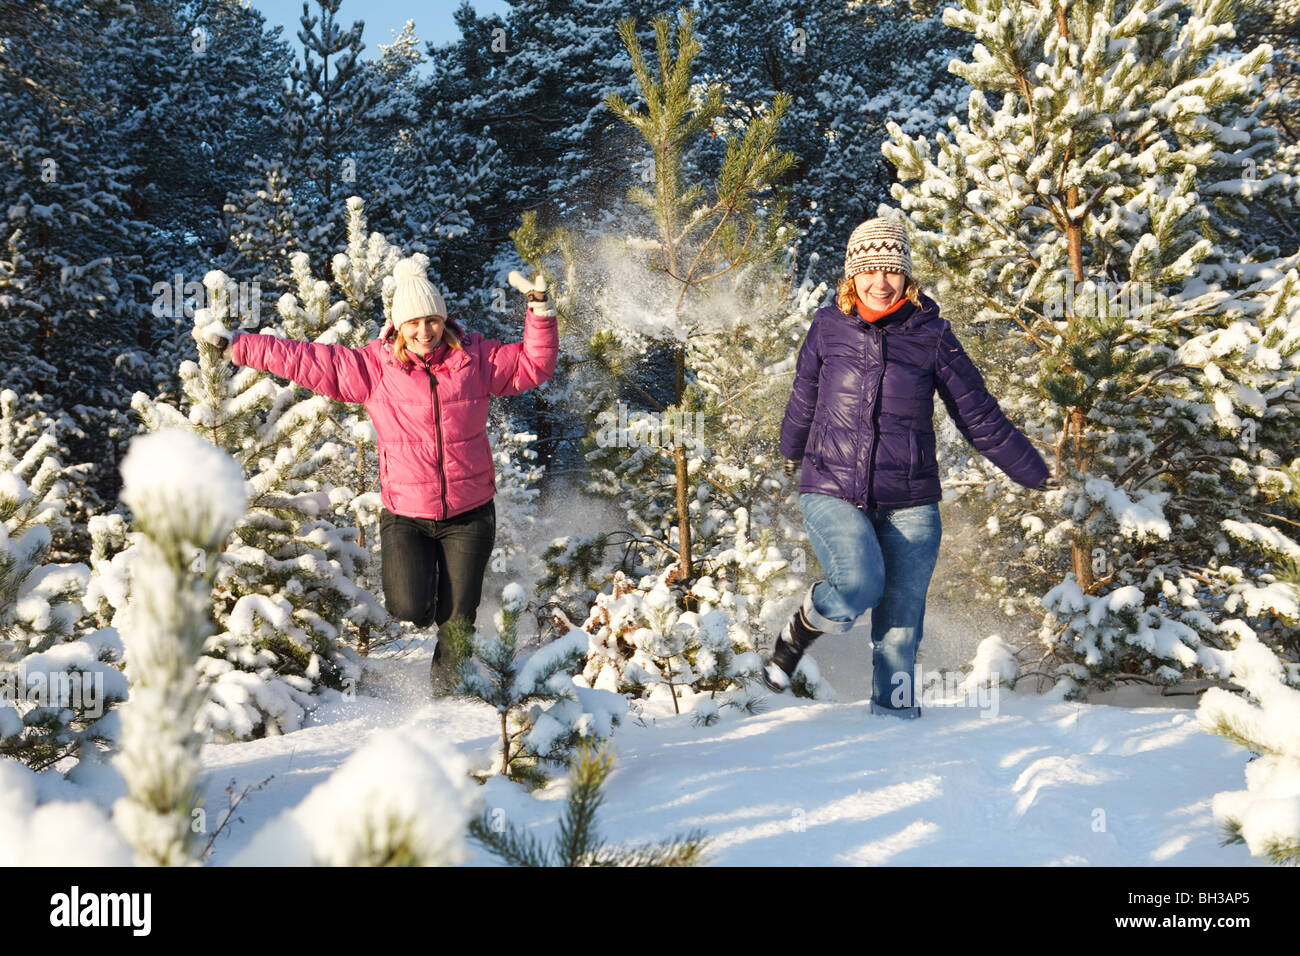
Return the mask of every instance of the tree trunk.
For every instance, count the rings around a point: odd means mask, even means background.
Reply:
[[[1071,563],[1079,586],[1085,594],[1091,593],[1094,583],[1091,559],[1090,542],[1079,528],[1072,530],[1071,541]],[[1070,425],[1073,435],[1076,468],[1081,475],[1087,475],[1090,469],[1091,453],[1084,438],[1085,418],[1083,410],[1077,407],[1070,410]]]
[[[684,445],[683,429],[678,428],[674,445],[674,455],[676,479],[676,503],[678,515],[679,547],[679,565],[680,577],[684,587],[689,586],[692,571],[691,536],[689,513],[689,488],[686,453]],[[674,353],[675,376],[674,405],[683,414],[682,404],[684,389],[685,347],[678,347]]]
[[[501,730],[503,742],[503,748],[502,763],[500,773],[504,776],[508,776],[510,742],[507,724],[507,712],[502,712],[500,716]]]

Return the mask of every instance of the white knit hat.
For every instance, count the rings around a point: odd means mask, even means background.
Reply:
[[[425,266],[412,256],[398,262],[392,272],[396,283],[392,306],[392,326],[398,326],[412,319],[436,315],[446,317],[447,311],[443,297],[427,278]]]
[[[912,266],[908,236],[905,226],[896,220],[878,217],[863,222],[852,232],[847,246],[844,271],[845,278],[850,278],[859,273],[870,271],[896,272],[912,277]]]

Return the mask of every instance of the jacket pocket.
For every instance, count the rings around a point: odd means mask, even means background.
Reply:
[[[937,476],[937,466],[935,440],[935,433],[912,430],[910,434],[910,442],[911,460],[909,470],[913,478],[923,479]]]
[[[808,441],[805,447],[805,456],[815,470],[824,471],[824,450],[823,443],[825,439],[825,426],[820,423],[814,423],[811,428]]]

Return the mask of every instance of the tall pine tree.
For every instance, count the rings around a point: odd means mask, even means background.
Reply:
[[[912,216],[915,255],[975,355],[997,343],[995,394],[1044,447],[1065,488],[1041,506],[976,462],[964,474],[968,500],[1004,545],[1002,565],[1021,578],[1020,601],[1046,592],[1042,637],[1075,678],[1135,671],[1173,680],[1187,669],[1217,667],[1218,621],[1239,611],[1229,594],[1242,577],[1254,577],[1249,542],[1298,517],[1279,496],[1297,441],[1296,396],[1290,385],[1299,361],[1297,257],[1262,262],[1245,222],[1270,203],[1286,202],[1287,175],[1253,176],[1275,147],[1277,134],[1261,121],[1261,81],[1271,50],[1224,56],[1232,8],[1215,1],[1135,0],[1072,3],[973,0],[945,11],[945,22],[976,37],[972,59],[950,67],[973,86],[966,119],[935,135],[939,152],[893,125],[885,153],[900,173],[893,194]]]

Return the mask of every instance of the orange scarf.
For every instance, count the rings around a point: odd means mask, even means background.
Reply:
[[[857,300],[856,309],[861,318],[868,322],[874,322],[883,317],[897,310],[909,301],[906,296],[900,296],[898,300],[890,306],[882,310],[875,310],[868,308],[860,297]]]

